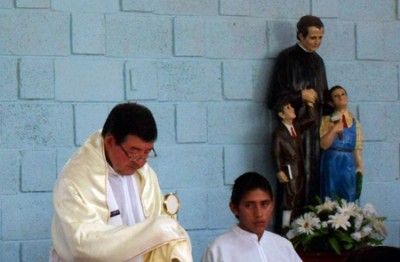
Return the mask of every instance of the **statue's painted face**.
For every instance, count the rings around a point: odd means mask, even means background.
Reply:
[[[334,108],[338,110],[344,109],[347,108],[348,103],[348,99],[346,91],[343,89],[339,88],[335,90],[334,90],[331,95],[331,103]]]
[[[311,52],[316,52],[322,43],[323,36],[324,32],[324,28],[318,28],[314,26],[310,26],[312,27],[308,27],[308,34],[305,38],[301,32],[299,35],[300,41],[300,45],[308,51]]]
[[[296,114],[294,109],[291,105],[290,103],[286,105],[283,108],[282,112],[279,113],[279,117],[284,121],[288,123],[292,123],[292,121],[296,118]]]

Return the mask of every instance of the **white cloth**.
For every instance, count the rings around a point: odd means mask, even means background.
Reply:
[[[107,193],[107,202],[110,209],[110,219],[109,224],[118,226],[121,225],[133,225],[144,220],[143,208],[140,199],[141,192],[140,185],[140,179],[139,175],[135,174],[128,176],[119,175],[110,165],[108,168],[108,175]],[[141,255],[127,261],[125,262],[143,262],[145,256]]]
[[[254,262],[301,262],[302,260],[295,251],[290,241],[272,232],[265,231],[259,242],[257,235],[246,231],[235,225],[231,230],[216,238],[208,247],[202,258],[202,262],[245,262],[249,261]]]
[[[119,211],[123,225],[132,225],[140,222],[144,220],[144,216],[143,209],[140,199],[141,192],[140,185],[140,177],[137,175],[124,176],[117,174],[113,168],[109,166],[109,171],[108,182],[107,187],[111,187],[110,191],[113,193],[107,196],[108,205],[110,206],[110,202],[115,200],[118,208],[114,211]],[[114,199],[110,199],[111,195]]]

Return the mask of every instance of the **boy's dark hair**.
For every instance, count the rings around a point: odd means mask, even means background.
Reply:
[[[273,199],[273,195],[271,186],[268,180],[263,176],[258,173],[254,172],[247,172],[238,177],[235,181],[232,190],[231,198],[231,202],[233,205],[238,206],[241,200],[245,194],[256,189],[260,189],[267,193],[271,196],[271,199]]]
[[[292,98],[288,96],[284,96],[279,98],[278,99],[275,103],[272,109],[277,114],[284,111],[283,110],[283,109],[286,105],[291,104]]]
[[[146,107],[142,105],[135,103],[128,103],[117,104],[111,111],[107,118],[105,122],[102,131],[103,139],[106,135],[111,134],[115,138],[117,144],[121,144],[125,140],[127,135],[134,135],[147,142],[154,142],[157,138],[157,128],[155,120],[150,110]]]
[[[318,28],[319,29],[324,28],[324,26],[322,22],[318,17],[310,15],[306,15],[306,16],[301,17],[297,24],[297,39],[300,40],[299,35],[301,33],[305,39],[308,34],[308,28],[314,26]]]

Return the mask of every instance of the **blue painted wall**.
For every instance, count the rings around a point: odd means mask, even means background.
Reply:
[[[163,190],[178,192],[182,202],[179,219],[192,238],[195,262],[199,260],[207,243],[236,222],[228,208],[231,184],[236,177],[246,171],[255,170],[264,174],[275,184],[269,152],[273,117],[263,104],[271,65],[279,51],[295,43],[295,25],[301,15],[310,14],[322,17],[326,30],[324,43],[319,52],[326,62],[329,86],[340,84],[347,88],[351,101],[351,109],[361,122],[365,139],[364,160],[366,169],[361,203],[370,202],[376,205],[380,214],[387,216],[388,237],[384,244],[400,246],[399,176],[400,126],[399,79],[400,43],[399,0],[200,0],[1,0],[0,5],[0,255],[2,261],[47,261],[50,238],[50,227],[52,212],[52,187],[58,173],[75,149],[83,143],[89,134],[101,127],[110,109],[121,101],[137,101],[152,109],[158,123],[160,134],[156,147],[159,157],[150,163],[158,173]]]

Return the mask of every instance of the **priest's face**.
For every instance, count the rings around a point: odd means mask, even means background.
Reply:
[[[314,26],[310,26],[312,27],[308,27],[308,33],[306,37],[304,37],[302,33],[299,34],[300,44],[303,48],[310,52],[316,52],[322,43],[323,36],[324,32],[324,28],[318,28]]]
[[[107,135],[104,140],[105,146],[105,150],[110,163],[116,172],[121,175],[130,175],[134,174],[136,170],[144,166],[147,161],[147,158],[152,151],[153,150],[154,142],[147,142],[136,136],[128,135],[123,143],[117,144],[115,138],[111,135]]]
[[[242,198],[238,206],[235,206],[231,201],[230,206],[231,210],[234,214],[239,220],[239,227],[246,231],[256,234],[259,240],[270,222],[273,211],[273,206],[274,204],[270,194],[266,192],[261,189],[256,189],[245,194]]]

